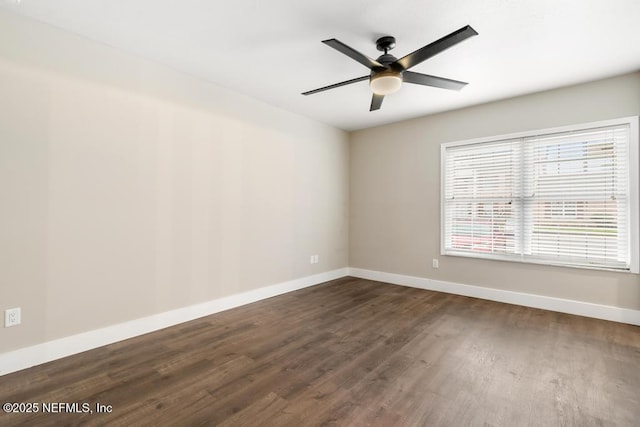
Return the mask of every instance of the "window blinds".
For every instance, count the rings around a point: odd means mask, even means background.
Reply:
[[[628,270],[630,266],[629,143],[629,124],[625,124],[566,132],[545,134],[498,141],[445,146],[443,153],[443,253],[556,264]]]
[[[516,254],[520,251],[520,236],[517,221],[522,214],[520,204],[514,203],[515,199],[521,196],[521,145],[519,141],[508,140],[482,144],[451,147],[447,152],[445,178],[445,238],[448,248],[458,251],[482,253]]]

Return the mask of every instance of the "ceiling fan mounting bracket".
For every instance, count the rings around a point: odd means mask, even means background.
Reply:
[[[386,54],[389,50],[391,50],[395,47],[396,43],[396,41],[394,37],[390,36],[386,36],[379,38],[376,42],[376,46],[377,50],[382,51]]]

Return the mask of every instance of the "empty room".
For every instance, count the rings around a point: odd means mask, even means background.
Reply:
[[[0,0],[0,426],[97,425],[134,426],[638,426],[640,422],[640,191],[640,3],[636,0],[461,0],[333,1]]]

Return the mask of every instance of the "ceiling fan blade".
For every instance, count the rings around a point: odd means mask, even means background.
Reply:
[[[396,61],[400,65],[406,70],[424,61],[429,58],[434,56],[462,41],[478,34],[471,26],[468,25],[460,29],[405,56]]]
[[[403,82],[435,87],[439,88],[455,90],[460,90],[469,83],[450,79],[434,76],[408,71],[404,71],[403,74]]]
[[[345,44],[336,39],[330,39],[322,41],[322,42],[329,46],[333,48],[371,69],[375,67],[380,68],[386,68],[384,65],[373,59],[365,55]]]
[[[367,80],[368,80],[370,76],[368,75],[352,79],[338,83],[305,92],[302,93],[302,95],[309,95],[324,91],[335,88],[362,81]]]
[[[372,99],[370,109],[370,111],[379,110],[381,107],[384,97],[384,95],[379,95],[374,93]]]

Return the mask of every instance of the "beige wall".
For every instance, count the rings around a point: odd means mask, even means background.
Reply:
[[[439,256],[439,143],[444,142],[640,114],[640,73],[489,104],[353,133],[350,139],[346,133],[121,52],[0,10],[0,309],[21,306],[24,324],[13,328],[0,328],[0,353],[137,318],[349,265],[356,267],[640,309],[640,276]],[[320,264],[309,265],[309,254],[320,254]],[[440,270],[430,268],[433,257],[440,257]]]
[[[350,266],[354,267],[575,300],[640,310],[640,275],[482,260],[440,255],[440,143],[640,114],[640,72],[609,79],[477,106],[353,133],[351,139],[350,172]],[[431,265],[432,258],[440,258],[440,268],[436,270]]]
[[[22,307],[22,326],[0,329],[0,353],[244,291],[348,266],[348,134],[198,80],[79,37],[0,11],[0,309]],[[309,265],[310,254],[320,254],[320,264]]]

